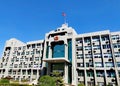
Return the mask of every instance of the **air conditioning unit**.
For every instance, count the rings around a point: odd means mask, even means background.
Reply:
[[[120,40],[117,40],[117,44],[118,42],[119,44]]]
[[[90,45],[90,43],[87,44]]]
[[[91,51],[88,51],[88,53],[91,53]]]
[[[120,49],[117,50],[120,52]]]
[[[95,43],[92,44],[95,45]]]
[[[107,52],[110,52],[110,50],[107,50]]]
[[[92,78],[89,80],[94,81],[94,79]]]
[[[115,79],[111,79],[112,83],[113,82],[117,81]]]
[[[111,68],[109,69],[112,71],[115,69]]]
[[[95,53],[97,51],[92,51]]]
[[[106,41],[106,44],[110,43],[108,42],[110,41]]]
[[[108,59],[108,61],[112,61],[112,59]]]

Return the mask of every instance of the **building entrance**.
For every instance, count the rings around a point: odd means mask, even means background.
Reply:
[[[63,75],[64,77],[64,68],[65,64],[63,63],[52,63],[51,66],[51,72],[60,72],[62,77]]]

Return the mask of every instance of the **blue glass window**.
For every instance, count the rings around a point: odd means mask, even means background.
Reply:
[[[65,53],[65,45],[63,44],[56,44],[55,46],[54,44],[53,51],[53,58],[62,57],[64,57]]]
[[[120,62],[115,63],[117,64],[117,67],[120,67]]]

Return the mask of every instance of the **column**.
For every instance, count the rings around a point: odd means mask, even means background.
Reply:
[[[47,72],[47,74],[50,74],[51,70],[51,63],[48,63]]]
[[[66,62],[65,61],[65,66],[64,70],[65,72],[64,74],[65,78],[64,76],[65,83],[68,83],[68,66]]]

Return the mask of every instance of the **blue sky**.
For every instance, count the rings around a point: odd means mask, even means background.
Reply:
[[[104,30],[108,29],[112,31],[120,31],[120,0],[0,0],[0,56],[2,51],[6,40],[10,39],[11,38],[16,38],[24,42],[36,40],[44,39],[45,33],[46,33],[61,26],[64,22],[63,16],[61,15],[63,11],[64,12],[68,15],[66,17],[67,19],[68,25],[74,28],[77,32],[78,33],[84,33],[98,31]]]

